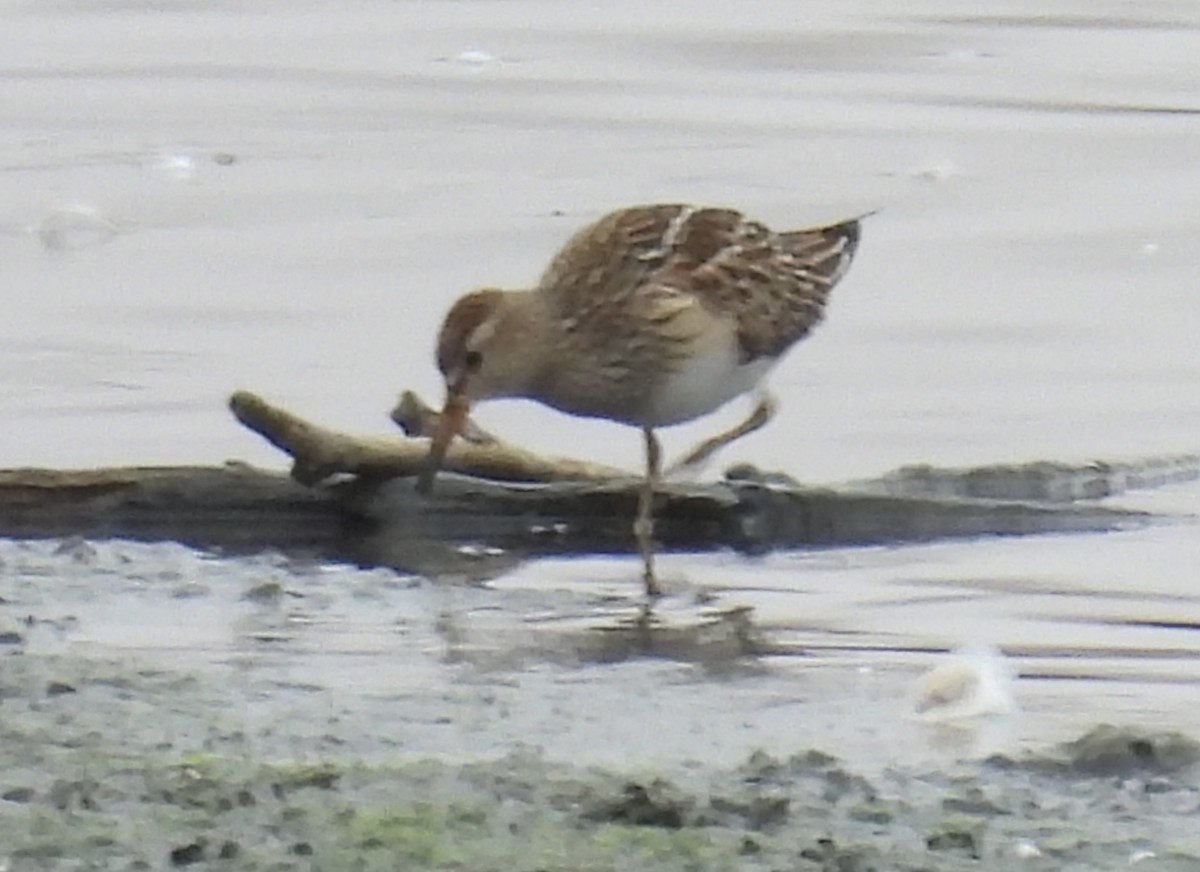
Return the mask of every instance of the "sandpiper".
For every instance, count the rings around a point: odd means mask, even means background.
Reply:
[[[739,395],[752,391],[758,402],[746,421],[696,446],[678,465],[698,464],[725,445],[764,426],[774,413],[774,402],[761,383],[780,357],[820,321],[829,293],[848,268],[860,238],[859,219],[803,230],[776,232],[732,209],[657,203],[616,210],[581,230],[558,252],[533,290],[479,290],[460,297],[446,316],[437,342],[437,364],[446,381],[447,398],[418,487],[427,493],[451,441],[464,424],[471,403],[489,398],[514,397],[533,399],[570,414],[611,419],[642,429],[647,464],[633,530],[643,561],[646,593],[659,595],[653,564],[653,497],[661,476],[661,450],[654,428],[688,421],[713,411]]]

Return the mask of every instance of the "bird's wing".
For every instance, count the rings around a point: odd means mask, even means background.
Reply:
[[[660,309],[666,318],[696,302],[715,316],[734,320],[743,361],[778,355],[803,336],[819,321],[829,292],[847,270],[859,239],[859,220],[809,230],[775,233],[736,210],[664,204],[633,207],[613,212],[578,232],[557,254],[539,281],[539,290],[552,300],[569,326],[597,325],[622,308],[617,301],[646,296],[654,299],[636,300],[630,309]]]
[[[539,280],[538,289],[554,300],[564,312],[580,313],[606,300],[623,299],[632,293],[663,265],[670,248],[673,223],[693,211],[680,203],[630,207],[610,213],[578,231],[557,253]]]
[[[692,294],[711,312],[734,321],[743,363],[762,357],[776,357],[809,332],[821,319],[830,292],[848,269],[861,235],[858,219],[824,227],[776,234],[758,223],[727,211],[705,210],[695,214],[677,244],[677,253],[666,261],[654,281]]]

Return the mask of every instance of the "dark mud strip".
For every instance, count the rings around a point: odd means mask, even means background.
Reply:
[[[1000,758],[930,771],[895,768],[868,779],[822,748],[784,758],[759,750],[734,769],[695,765],[674,771],[587,769],[518,748],[498,760],[444,761],[358,753],[360,725],[334,717],[318,732],[286,720],[250,731],[233,725],[239,701],[229,687],[196,677],[107,662],[24,655],[11,648],[0,662],[0,863],[11,872],[30,870],[181,868],[244,870],[372,869],[549,870],[1009,870],[1200,869],[1200,779],[1195,767],[1200,748],[1184,737],[1098,728],[1074,743],[1023,759]]]
[[[222,468],[186,467],[0,471],[0,536],[35,538],[80,536],[178,542],[239,554],[273,548],[331,559],[434,575],[461,570],[460,542],[480,542],[511,552],[513,558],[553,554],[627,553],[634,545],[628,528],[637,500],[638,481],[522,487],[448,475],[433,497],[420,497],[406,478],[380,482],[352,480],[307,489],[283,475],[232,464]],[[703,485],[671,484],[662,493],[656,533],[664,550],[703,551],[725,548],[759,555],[776,549],[915,542],[958,537],[1114,530],[1153,520],[1153,516],[1098,504],[1085,492],[1068,499],[1047,496],[1053,481],[1072,481],[1078,470],[1047,464],[1035,479],[1043,485],[1031,492],[1029,467],[970,471],[907,470],[872,485],[852,485],[843,489],[809,488],[783,477],[745,469],[733,471],[727,481]]]
[[[869,492],[911,497],[933,497],[1047,503],[1072,503],[1118,496],[1137,490],[1146,490],[1200,480],[1200,454],[1181,454],[1118,462],[1098,461],[1080,465],[1046,461],[1021,464],[993,465],[962,469],[941,468],[929,465],[906,466],[878,479],[862,483],[861,487]]]
[[[132,467],[85,470],[51,470],[29,469],[0,470],[0,536],[30,539],[81,537],[95,539],[128,538],[143,541],[177,541],[198,547],[218,547],[237,553],[250,553],[274,547],[318,552],[337,548],[342,536],[337,508],[326,493],[303,486],[283,475],[257,470],[236,463],[220,467]]]

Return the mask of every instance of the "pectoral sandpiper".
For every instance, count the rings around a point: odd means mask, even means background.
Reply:
[[[647,595],[659,594],[654,570],[652,504],[661,469],[661,450],[654,428],[684,422],[714,411],[736,396],[754,391],[758,403],[746,421],[698,445],[679,465],[698,464],[723,446],[764,426],[774,413],[774,402],[761,386],[762,378],[790,347],[809,332],[821,318],[828,295],[847,270],[860,239],[859,219],[811,229],[777,232],[730,209],[665,204],[637,206],[610,213],[577,233],[556,255],[533,290],[479,290],[461,297],[447,313],[437,343],[437,362],[447,386],[446,402],[418,488],[427,493],[448,447],[475,401],[503,397],[529,398],[574,415],[610,419],[641,428],[645,440],[646,469],[633,530],[642,556]]]

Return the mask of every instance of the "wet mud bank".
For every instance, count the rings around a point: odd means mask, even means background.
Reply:
[[[918,669],[943,657],[895,636],[868,658],[820,648],[847,642],[832,624],[787,656],[778,630],[743,615],[752,636],[768,638],[770,654],[712,641],[611,656],[615,626],[633,611],[608,588],[574,570],[568,587],[536,586],[536,571],[487,586],[439,583],[386,570],[296,561],[284,555],[221,559],[174,545],[75,540],[0,542],[0,863],[9,870],[136,869],[786,870],[1127,869],[1192,869],[1200,862],[1200,770],[1195,739],[1156,726],[1156,715],[1115,717],[1090,688],[1085,704],[1070,702],[1068,681],[1037,681],[1037,659],[1015,658],[1023,711],[1010,717],[1038,737],[1039,708],[1067,709],[1071,740],[974,741],[992,720],[961,726],[916,722],[904,696]],[[1174,685],[1129,683],[1117,691],[1192,709]],[[819,624],[819,604],[810,593],[798,614]],[[734,595],[772,615],[749,586]],[[1093,727],[1109,717],[1136,729]],[[669,624],[675,596],[660,605]]]
[[[249,729],[236,717],[241,702],[228,686],[200,675],[74,657],[28,655],[9,645],[0,668],[0,857],[8,870],[211,868],[215,869],[726,870],[730,869],[867,870],[1050,869],[1196,869],[1200,863],[1200,780],[1196,767],[1200,746],[1184,737],[1098,727],[1071,743],[1037,752],[929,768],[901,764],[867,775],[839,758],[836,744],[786,756],[755,750],[737,765],[587,766],[520,746],[491,759],[421,757],[377,747],[365,754],[359,725],[332,712],[316,732],[282,718],[269,727]]]
[[[24,538],[81,537],[171,541],[238,554],[277,549],[313,557],[436,575],[462,570],[458,547],[467,541],[510,551],[514,559],[559,554],[629,553],[634,546],[628,527],[637,501],[638,479],[521,485],[448,474],[433,496],[417,495],[410,477],[378,479],[366,474],[309,487],[284,474],[232,463],[222,467],[133,467],[87,470],[0,470],[0,535]],[[878,479],[831,488],[810,488],[784,475],[763,472],[745,465],[731,469],[724,481],[704,484],[668,483],[661,494],[656,535],[665,551],[702,552],[723,549],[758,555],[781,549],[903,543],[967,537],[1114,531],[1165,519],[1102,502],[1102,498],[1194,479],[1200,472],[1200,458],[1189,455],[1115,464],[1068,465],[1047,463],[967,469],[904,468]]]

